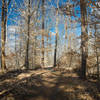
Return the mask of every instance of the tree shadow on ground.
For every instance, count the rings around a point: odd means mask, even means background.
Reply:
[[[79,78],[75,73],[68,72],[61,72],[57,71],[53,72],[45,70],[40,70],[42,71],[33,72],[30,76],[26,77],[27,75],[25,74],[30,74],[29,71],[25,71],[24,76],[20,78],[21,77],[16,78],[16,80],[14,82],[2,80],[0,80],[0,100],[8,100],[8,98],[10,98],[9,100],[100,100],[100,96],[99,95],[100,93],[95,83],[84,80],[84,81]],[[20,75],[20,73],[16,75],[16,76]],[[5,76],[6,78],[6,75]]]
[[[7,72],[0,75],[0,81],[2,81],[6,79],[9,79],[17,77],[19,74],[23,73],[27,73],[31,70],[28,70],[24,69],[26,70],[19,69],[15,69],[17,70],[12,70]]]

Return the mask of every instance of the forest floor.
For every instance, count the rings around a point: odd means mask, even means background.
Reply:
[[[56,71],[44,69],[45,70],[42,69],[38,70],[19,70],[6,72],[5,74],[0,74],[0,100],[100,100],[100,93],[99,89],[95,80],[85,79],[87,80],[81,80],[77,74],[78,73],[76,73],[72,71],[64,71],[66,72],[60,71]]]

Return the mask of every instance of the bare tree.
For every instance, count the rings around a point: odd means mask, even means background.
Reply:
[[[2,19],[1,32],[1,36],[2,34],[1,39],[2,46],[1,49],[2,52],[1,57],[1,66],[2,70],[6,69],[5,60],[5,33],[4,29],[5,31],[4,24],[4,19],[5,21],[4,17],[5,19],[4,14],[4,10],[5,0],[2,0]]]
[[[87,49],[88,51],[87,42],[88,38],[87,31],[87,14],[86,5],[86,1],[84,0],[80,0],[80,4],[81,14],[81,51],[82,55],[81,60],[81,78],[84,78],[85,80],[86,76],[86,68],[87,60],[88,53]]]
[[[1,37],[1,45],[2,43],[1,52],[2,50],[1,57],[1,66],[2,70],[5,70],[6,69],[5,58],[5,49],[6,35],[7,21],[7,10],[9,5],[11,1],[11,0],[8,1],[8,4],[6,0],[2,0],[2,19],[1,32],[2,36]]]
[[[44,30],[42,33],[42,58],[41,59],[42,63],[42,67],[44,67],[44,32],[43,34]],[[43,31],[45,27],[44,24],[44,0],[42,0],[42,29]]]
[[[28,28],[27,33],[27,41],[26,45],[27,43],[26,49],[26,53],[25,64],[26,68],[29,68],[29,44],[30,32],[30,0],[28,0],[28,14],[27,27]]]
[[[58,15],[59,5],[58,7],[59,0],[57,0],[57,4],[56,15],[56,30],[55,39],[55,43],[54,56],[54,68],[56,65],[57,53],[57,47],[58,35]]]

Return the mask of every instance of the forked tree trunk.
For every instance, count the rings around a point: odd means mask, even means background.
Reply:
[[[5,58],[5,44],[7,36],[6,37],[7,30],[6,32],[7,26],[7,9],[11,1],[11,0],[8,1],[8,4],[6,0],[2,0],[2,17],[1,22],[2,20],[1,27],[1,66],[2,70],[5,70],[6,69]]]

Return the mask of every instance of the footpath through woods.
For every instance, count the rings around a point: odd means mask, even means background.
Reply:
[[[71,71],[65,71],[65,72],[42,69],[43,70],[22,70],[10,71],[4,74],[1,74],[0,77],[0,100],[100,100],[100,93],[99,89],[95,80],[91,80],[89,79],[85,80],[81,80],[77,74],[75,72]]]

